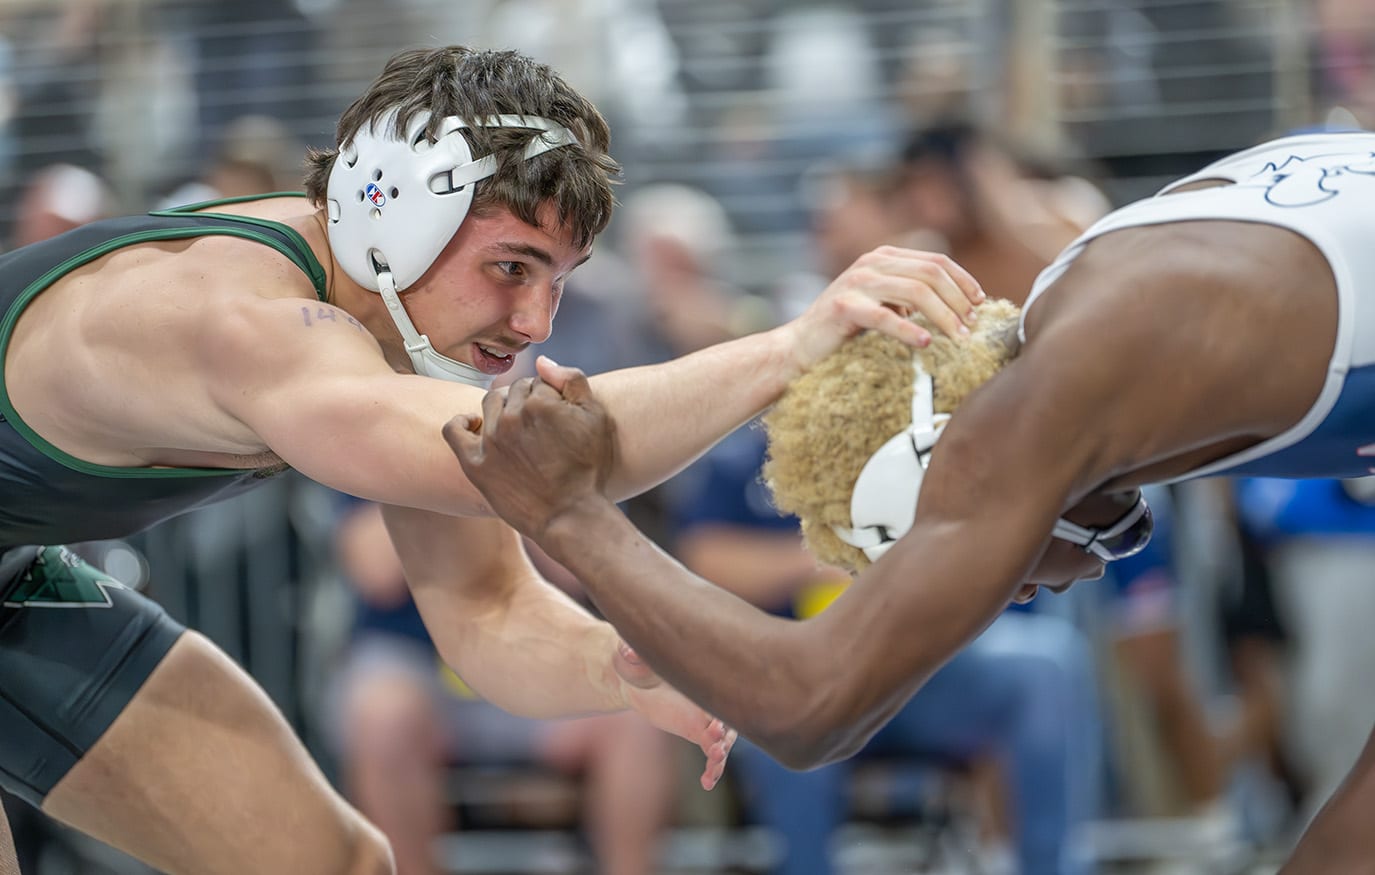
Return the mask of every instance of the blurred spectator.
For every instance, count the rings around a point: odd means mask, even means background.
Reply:
[[[895,78],[893,90],[906,124],[918,127],[939,123],[947,118],[968,117],[975,111],[972,102],[979,90],[975,71],[978,59],[973,43],[961,30],[952,24],[934,26],[924,23],[912,31],[901,51],[902,62]]]
[[[1274,584],[1276,603],[1291,632],[1287,730],[1298,769],[1309,779],[1307,814],[1331,794],[1358,756],[1375,721],[1375,702],[1362,693],[1375,670],[1375,640],[1368,634],[1366,620],[1375,610],[1375,588],[1370,585],[1375,562],[1375,478],[1346,481],[1297,481],[1250,478],[1237,482],[1240,518],[1264,551]]]
[[[1088,871],[1073,842],[1075,831],[1091,817],[1100,764],[1096,754],[1097,719],[1087,645],[1072,627],[1057,618],[1008,613],[942,668],[875,737],[859,756],[911,760],[964,770],[987,758],[1004,768],[1015,835],[1010,851],[995,835],[981,854],[980,871],[1032,874]],[[800,543],[796,520],[777,514],[758,476],[764,457],[763,431],[745,428],[729,437],[701,459],[679,506],[678,556],[696,573],[760,606],[788,616],[807,616],[823,609],[847,582],[843,571],[821,568]],[[755,817],[783,839],[781,874],[835,872],[830,841],[845,820],[847,783],[855,764],[848,761],[805,773],[789,771],[743,740],[732,754],[746,800]]]
[[[720,203],[705,192],[689,186],[656,183],[633,191],[626,199],[617,220],[621,244],[644,301],[648,335],[659,348],[652,353],[660,360],[679,356],[735,336],[755,326],[738,324],[742,291],[723,279],[736,242],[730,218]]]
[[[921,247],[926,240],[900,233],[891,205],[891,175],[887,164],[879,160],[851,156],[841,159],[829,159],[813,165],[803,174],[800,187],[800,198],[806,209],[809,225],[807,259],[799,261],[795,269],[775,278],[770,288],[781,318],[802,312],[830,281],[863,254],[885,243]]]
[[[300,158],[303,148],[282,123],[269,117],[253,115],[239,117],[226,126],[213,158],[203,169],[198,179],[183,184],[160,200],[159,209],[224,198],[300,189],[304,169]]]
[[[894,108],[883,100],[885,89],[879,60],[862,15],[856,9],[836,4],[786,6],[776,16],[766,19],[759,91],[726,105],[731,108],[721,114],[708,143],[718,151],[708,155],[713,170],[704,182],[748,232],[782,232],[802,230],[806,214],[798,200],[798,182],[805,168],[827,156],[889,148],[899,128]]]
[[[42,169],[29,179],[21,193],[16,215],[12,247],[16,248],[53,237],[90,222],[114,215],[114,198],[109,186],[101,177],[86,169],[68,164],[54,164]]]
[[[1349,113],[1359,126],[1368,128],[1375,124],[1375,3],[1370,0],[1320,0],[1312,6],[1316,27],[1317,82],[1320,100],[1325,107],[1339,107]]]
[[[1177,790],[1184,813],[1197,819],[1201,851],[1223,853],[1239,838],[1238,822],[1227,801],[1228,749],[1220,733],[1212,728],[1196,676],[1186,659],[1180,611],[1182,607],[1173,533],[1176,517],[1169,489],[1157,486],[1144,489],[1156,520],[1155,534],[1143,552],[1111,564],[1107,579],[1100,585],[1108,602],[1107,626],[1116,660],[1145,701],[1150,724],[1164,749],[1166,781]],[[1149,805],[1138,791],[1152,784],[1124,763],[1127,803],[1139,807]],[[1166,813],[1172,806],[1165,802],[1154,814]]]
[[[85,167],[101,167],[101,156],[94,144],[93,115],[99,96],[104,52],[99,39],[104,0],[78,0],[53,9],[44,4],[0,10],[0,28],[4,48],[0,52],[0,130],[0,194],[13,204],[29,177],[50,164],[64,163]],[[5,209],[0,235],[7,239],[14,238],[13,213]]]
[[[921,246],[944,251],[975,276],[990,295],[1021,303],[1037,275],[1062,249],[1110,207],[1105,197],[1082,178],[1051,171],[1038,174],[994,138],[969,125],[954,123],[916,131],[902,148],[893,198],[894,219],[905,234],[921,233]]]
[[[654,871],[659,831],[670,815],[676,791],[677,763],[667,737],[630,712],[570,721],[536,721],[513,716],[477,699],[440,663],[406,587],[402,570],[376,505],[352,502],[341,517],[338,533],[339,561],[359,596],[353,636],[339,679],[337,730],[347,795],[390,839],[400,875],[437,875],[441,870],[435,855],[437,838],[454,826],[455,813],[444,788],[454,763],[533,763],[582,778],[582,819],[598,862],[597,871],[615,875],[644,875]]]
[[[279,0],[241,0],[232,4],[179,1],[168,5],[179,8],[183,26],[191,44],[191,59],[199,121],[199,149],[207,150],[224,137],[228,125],[243,115],[261,115],[287,122],[308,116],[312,103],[310,88],[316,63],[312,57],[316,36],[315,28],[296,3]]]

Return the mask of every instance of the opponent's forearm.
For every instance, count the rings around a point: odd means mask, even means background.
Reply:
[[[766,615],[741,599],[692,574],[648,540],[609,502],[591,502],[554,522],[540,537],[541,546],[578,576],[614,627],[665,680],[703,707],[787,763],[812,766],[801,749],[814,722],[808,719],[825,706],[829,655],[808,643],[804,624]],[[595,531],[597,549],[587,549],[587,539]]]
[[[595,619],[556,588],[542,581],[533,580],[517,589],[506,602],[483,609],[466,602],[437,586],[415,594],[443,660],[470,686],[485,699],[510,713],[533,718],[565,717],[624,709],[626,705],[622,684],[611,663],[620,638],[609,624]]]
[[[785,327],[720,344],[665,363],[601,374],[591,379],[593,390],[617,423],[618,461],[606,490],[616,501],[638,494],[668,479],[724,436],[775,402],[798,368]]]

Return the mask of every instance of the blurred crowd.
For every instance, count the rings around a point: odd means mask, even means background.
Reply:
[[[330,140],[334,115],[385,54],[410,41],[519,47],[560,69],[608,114],[626,173],[618,215],[595,257],[569,281],[554,338],[535,350],[592,373],[675,357],[791,317],[858,255],[886,242],[949,253],[994,295],[1020,302],[1054,254],[1108,209],[1216,155],[1304,125],[1363,127],[1375,123],[1375,5],[1365,0],[1062,3],[857,0],[851,3],[515,0],[454,4],[431,0],[282,0],[10,3],[0,7],[0,228],[9,249],[118,213],[298,187],[303,148]],[[789,772],[746,743],[735,749],[726,788],[706,798],[692,787],[689,752],[629,714],[547,724],[510,717],[477,699],[435,656],[375,507],[294,481],[268,494],[274,513],[228,511],[179,520],[133,545],[151,560],[149,586],[182,620],[205,629],[258,676],[352,800],[388,834],[404,875],[462,871],[596,871],[622,875],[666,871],[1081,873],[1103,871],[1244,872],[1285,848],[1356,757],[1375,717],[1362,683],[1375,673],[1375,639],[1361,633],[1375,610],[1375,478],[1350,482],[1209,481],[1158,490],[1149,497],[1161,523],[1149,551],[1114,565],[1105,581],[1011,609],[934,677],[856,760],[806,773]],[[823,610],[847,580],[804,552],[793,521],[774,512],[759,480],[763,433],[746,426],[672,481],[629,505],[637,524],[694,571],[769,611],[802,618]],[[131,871],[11,803],[28,872]],[[265,621],[215,588],[252,596],[263,574],[295,581],[292,599],[274,595]],[[573,847],[518,840],[487,849],[464,834],[544,835],[552,829],[582,837]],[[577,597],[578,581],[537,554],[545,575]],[[217,563],[237,570],[215,582],[197,570]],[[710,826],[715,841],[685,841]]]

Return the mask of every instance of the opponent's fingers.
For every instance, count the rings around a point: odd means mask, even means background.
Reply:
[[[582,373],[578,368],[561,366],[548,356],[540,355],[536,360],[536,372],[543,380],[561,393],[564,392],[567,383],[574,375]]]
[[[954,336],[960,323],[971,325],[975,322],[975,305],[985,299],[984,293],[972,277],[947,256],[892,247],[882,247],[856,261],[854,281],[888,303],[919,311],[949,335]]]
[[[987,295],[975,277],[953,259],[943,254],[934,254],[936,261],[959,289],[969,303],[973,305],[977,305],[987,300]]]
[[[497,390],[491,390],[486,393],[482,399],[483,433],[487,435],[495,436],[500,416],[503,410],[506,400],[505,392]]]
[[[873,302],[867,300],[861,303],[842,304],[846,307],[849,320],[861,328],[876,330],[893,337],[912,347],[925,348],[932,340],[931,334],[925,329],[886,306],[875,306]]]
[[[723,740],[710,748],[707,752],[707,760],[699,782],[704,790],[710,791],[716,786],[723,775],[729,754],[729,750]]]
[[[956,280],[948,268],[957,266],[948,257],[919,252],[922,257],[906,256],[888,256],[893,260],[880,263],[876,268],[882,278],[906,280],[893,292],[903,297],[948,335],[955,336],[961,327],[975,324],[975,304]]]
[[[564,397],[560,390],[540,377],[535,377],[533,380],[529,398],[530,401],[536,401],[546,404],[552,403],[556,404],[564,402]]]
[[[884,303],[904,317],[908,317],[914,311],[920,313],[943,334],[957,339],[969,336],[969,325],[975,322],[974,310],[947,279],[943,284],[934,278],[930,282],[914,281],[910,278],[879,272],[864,275],[861,287],[870,299]]]
[[[481,454],[481,438],[480,434],[483,418],[472,414],[460,414],[445,423],[441,431],[446,441],[461,459],[478,459]]]
[[[986,300],[987,296],[976,278],[951,257],[943,253],[923,251],[891,246],[885,246],[875,250],[876,254],[909,261],[923,263],[931,267],[917,269],[922,271],[932,269],[939,272],[958,292],[958,296],[971,305],[976,305]]]
[[[561,390],[564,398],[570,402],[581,405],[594,400],[593,394],[588,378],[581,370],[574,368],[567,368],[571,373],[565,381]]]
[[[537,382],[537,378],[531,377],[524,377],[513,382],[507,389],[505,406],[507,410],[518,411],[532,392],[534,387]]]
[[[705,749],[707,760],[701,780],[701,784],[705,790],[710,790],[718,783],[724,772],[729,756],[738,736],[734,730],[725,731],[722,725],[723,732],[720,738],[709,747]]]
[[[1039,591],[1039,584],[1023,584],[1013,598],[1012,601],[1018,604],[1028,604],[1035,598]]]

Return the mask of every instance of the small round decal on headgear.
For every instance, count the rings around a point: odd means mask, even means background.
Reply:
[[[376,207],[381,207],[385,205],[387,200],[385,195],[380,187],[374,183],[370,183],[366,186],[365,193],[365,197]]]

